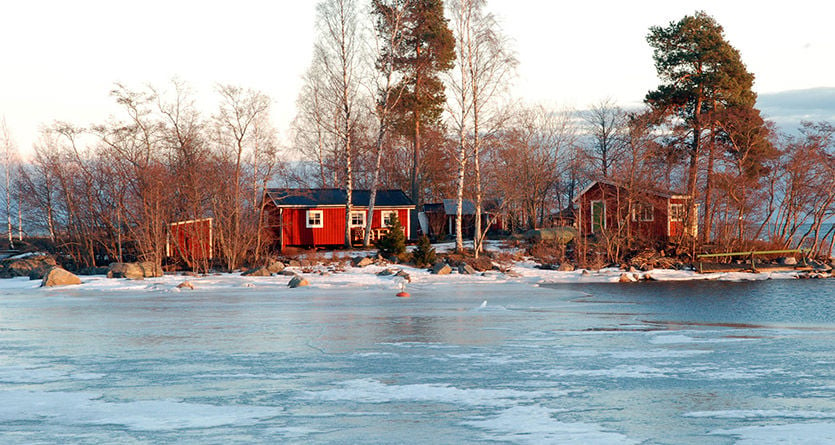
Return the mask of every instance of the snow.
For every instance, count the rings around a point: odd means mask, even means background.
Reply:
[[[783,445],[787,444],[798,445],[818,445],[828,443],[835,443],[835,423],[803,423],[801,424],[769,425],[765,426],[750,426],[731,429],[723,429],[712,431],[712,435],[729,435],[737,437],[736,445]]]

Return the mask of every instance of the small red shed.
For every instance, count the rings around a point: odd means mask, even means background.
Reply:
[[[346,216],[345,216],[347,196],[345,190],[329,188],[307,189],[273,188],[267,190],[265,207],[270,216],[270,226],[282,249],[286,246],[299,246],[308,247],[344,245]],[[372,240],[386,232],[390,218],[396,214],[408,239],[411,232],[411,212],[415,209],[415,205],[402,190],[378,190],[371,222]],[[353,190],[350,226],[354,244],[362,241],[368,216],[368,207],[370,196],[370,190]]]
[[[212,249],[213,237],[212,228],[213,218],[203,218],[176,222],[169,224],[169,229],[166,247],[166,256],[179,258],[190,265],[195,261],[206,260],[212,259]]]
[[[647,240],[668,241],[681,235],[685,232],[687,213],[687,207],[690,202],[689,196],[668,191],[645,188],[631,190],[612,181],[598,180],[593,182],[580,192],[574,200],[577,207],[576,222],[580,235],[598,234],[626,227],[631,235]],[[693,217],[686,234],[696,237],[697,233],[696,217]]]

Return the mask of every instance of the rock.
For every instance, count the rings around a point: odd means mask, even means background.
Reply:
[[[108,278],[125,278],[135,280],[141,280],[145,277],[144,270],[136,263],[110,263],[107,275]]]
[[[645,273],[643,277],[645,281],[657,281],[657,279],[650,274],[649,273]]]
[[[153,262],[148,261],[146,262],[142,262],[138,263],[139,267],[143,270],[144,278],[155,277],[159,277],[163,276],[163,272],[160,266]]]
[[[558,271],[566,272],[570,272],[575,270],[575,268],[572,264],[565,262],[564,262],[558,267]]]
[[[355,257],[353,258],[352,259],[352,263],[353,267],[365,267],[370,265],[374,263],[374,259],[367,257]]]
[[[591,274],[590,273],[587,269],[583,269],[581,273],[583,276],[587,276]]]
[[[287,276],[295,276],[296,274],[296,273],[290,270],[285,269],[278,273],[278,275]]]
[[[633,274],[639,272],[634,266],[630,266],[628,269],[628,272],[633,273]]]
[[[376,274],[378,276],[388,276],[395,275],[395,272],[391,269],[388,268],[381,271]]]
[[[242,276],[265,277],[271,276],[272,274],[265,265],[257,268],[247,270],[241,274]]]
[[[434,265],[432,269],[432,274],[443,275],[450,274],[452,271],[451,267],[446,264],[442,262],[439,262]]]
[[[406,272],[403,270],[399,270],[395,275],[395,276],[400,277],[404,279],[408,282],[411,282],[410,275]]]
[[[301,262],[300,262],[297,260],[289,260],[288,265],[290,267],[301,267]]]
[[[282,271],[285,267],[284,263],[280,261],[271,260],[267,265],[266,268],[270,273],[274,274]]]
[[[472,267],[469,265],[465,263],[461,263],[458,268],[458,273],[461,274],[468,274],[466,275],[476,274],[477,271]]]
[[[304,278],[298,275],[296,275],[289,281],[288,286],[291,288],[296,288],[306,286],[310,285],[309,284],[309,282]]]
[[[618,281],[621,283],[630,283],[634,281],[634,279],[630,274],[624,273],[622,274],[621,274]]]
[[[79,277],[64,269],[59,267],[55,267],[45,274],[40,287],[49,287],[71,285],[78,285],[82,283]]]
[[[176,286],[177,288],[184,289],[194,289],[194,285],[189,281],[184,281]]]
[[[797,265],[797,259],[793,257],[783,257],[778,259],[778,263],[782,265],[789,266],[793,266]]]
[[[42,279],[46,273],[57,266],[55,259],[47,255],[33,255],[28,257],[4,259],[0,263],[0,278],[6,278],[24,276],[28,276],[33,279]]]

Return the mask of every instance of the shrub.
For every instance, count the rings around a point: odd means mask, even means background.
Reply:
[[[399,255],[405,252],[406,248],[405,244],[406,238],[404,234],[400,223],[396,213],[393,214],[388,227],[389,231],[375,243],[380,255],[386,258]]]
[[[413,260],[418,267],[422,267],[434,264],[436,259],[435,249],[433,248],[429,239],[425,234],[419,240],[413,254]]]

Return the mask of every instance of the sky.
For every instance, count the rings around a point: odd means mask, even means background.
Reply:
[[[173,77],[189,83],[206,115],[214,110],[216,84],[228,84],[261,90],[273,99],[273,120],[286,144],[302,76],[310,63],[315,31],[315,0],[264,0],[208,1],[150,0],[135,2],[105,0],[29,1],[0,0],[0,61],[0,119],[5,118],[12,137],[23,153],[29,152],[40,127],[57,120],[83,126],[103,122],[120,111],[109,95],[116,81],[137,89],[147,84],[164,88]],[[488,9],[497,15],[520,63],[511,87],[512,94],[526,102],[581,109],[609,97],[625,107],[638,106],[647,92],[658,85],[650,49],[645,40],[649,26],[664,25],[700,10],[709,13],[724,27],[727,40],[740,51],[743,61],[756,78],[754,87],[765,115],[786,126],[804,119],[835,119],[835,32],[832,28],[835,2],[820,0],[797,0],[777,6],[762,6],[766,2],[742,0],[610,1],[488,0]]]

